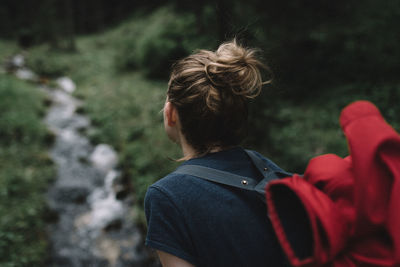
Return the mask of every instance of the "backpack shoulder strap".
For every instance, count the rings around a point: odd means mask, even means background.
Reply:
[[[238,188],[246,190],[255,191],[261,194],[265,195],[265,187],[267,183],[275,179],[287,176],[291,176],[291,174],[284,171],[279,168],[273,164],[268,165],[258,156],[254,152],[249,150],[245,150],[248,155],[255,166],[257,168],[264,178],[260,181],[256,179],[249,177],[237,175],[232,173],[211,168],[203,166],[195,165],[183,165],[178,168],[174,173],[191,175],[200,178],[213,182]]]
[[[284,171],[284,170],[279,167],[274,163],[266,158],[266,163],[262,158],[258,156],[256,152],[251,150],[245,150],[245,151],[255,166],[258,170],[264,177],[265,178],[267,178],[271,180],[278,178],[288,177],[293,175],[292,173]]]
[[[254,165],[262,175],[264,178],[259,182],[255,188],[255,191],[264,193],[265,195],[265,188],[268,183],[273,180],[281,178],[286,177],[292,176],[292,174],[285,171],[280,168],[274,163],[272,161],[268,161],[267,163],[253,151],[249,150],[245,150],[245,151],[250,158]]]
[[[185,174],[194,176],[213,182],[226,185],[235,187],[247,190],[254,191],[257,186],[259,182],[252,178],[238,175],[224,171],[219,170],[207,167],[196,165],[183,165],[174,172],[180,174]]]

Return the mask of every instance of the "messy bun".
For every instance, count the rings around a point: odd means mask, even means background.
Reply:
[[[244,47],[237,45],[235,39],[233,42],[225,43],[221,45],[215,53],[215,60],[205,65],[205,72],[211,83],[217,87],[231,89],[234,94],[241,95],[250,98],[257,96],[260,92],[263,83],[261,74],[259,68],[267,68],[255,56],[257,50],[253,49],[245,49]]]
[[[206,153],[216,146],[222,148],[240,144],[247,132],[247,99],[256,97],[262,89],[262,85],[271,81],[263,82],[260,69],[270,70],[257,59],[257,50],[242,47],[234,40],[223,44],[215,51],[201,50],[175,63],[172,70],[167,92],[168,100],[177,107],[182,127],[182,132],[188,142],[199,153]]]

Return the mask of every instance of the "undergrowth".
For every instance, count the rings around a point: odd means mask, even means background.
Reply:
[[[0,266],[41,266],[46,258],[48,249],[45,228],[46,205],[44,195],[50,182],[54,175],[54,169],[51,161],[47,153],[49,143],[51,139],[41,120],[44,110],[43,104],[44,98],[35,86],[19,81],[12,77],[0,73],[0,188]]]

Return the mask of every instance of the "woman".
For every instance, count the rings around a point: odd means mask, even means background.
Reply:
[[[256,193],[214,183],[188,175],[171,173],[148,188],[145,200],[145,208],[148,225],[146,245],[156,250],[164,267],[173,266],[284,266],[286,261],[276,239],[268,218],[265,204]],[[243,149],[239,145],[245,136],[247,127],[247,99],[256,97],[260,92],[263,83],[260,69],[265,67],[256,57],[256,50],[247,49],[232,41],[222,44],[215,52],[202,50],[179,61],[174,65],[168,86],[167,99],[164,108],[164,124],[166,133],[170,139],[180,145],[183,153],[183,165],[188,164],[200,165],[230,172],[235,174],[261,179],[260,175]],[[257,154],[261,158],[270,164],[269,160]]]

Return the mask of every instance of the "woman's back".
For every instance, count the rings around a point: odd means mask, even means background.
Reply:
[[[150,187],[146,196],[145,206],[149,227],[146,244],[156,249],[168,252],[197,266],[249,266],[253,267],[262,266],[284,266],[285,259],[277,241],[271,225],[268,218],[265,204],[257,193],[221,185],[191,176],[172,173],[160,180]],[[191,159],[182,164],[192,164],[205,166],[234,173],[248,177],[259,177],[257,171],[243,149],[239,148],[234,148],[227,150],[209,154],[200,158]]]

